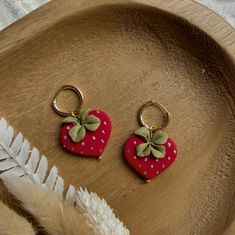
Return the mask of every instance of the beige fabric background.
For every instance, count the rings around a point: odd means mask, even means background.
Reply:
[[[204,5],[213,10],[218,14],[221,16],[235,28],[235,0],[199,0],[195,1],[198,2]]]
[[[20,18],[32,11],[36,9],[40,6],[44,4],[50,0],[1,0],[0,3],[0,30],[6,27]],[[220,15],[235,28],[235,0],[194,0],[197,2],[204,5],[218,13]]]

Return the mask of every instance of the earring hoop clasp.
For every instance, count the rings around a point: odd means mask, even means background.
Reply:
[[[82,92],[76,87],[72,85],[63,85],[56,93],[54,99],[52,103],[52,107],[55,112],[61,116],[65,116],[63,117],[70,115],[72,113],[77,113],[82,105],[83,103],[84,98]],[[64,111],[59,108],[56,100],[60,92],[64,90],[70,90],[74,92],[78,97],[78,104],[77,109],[76,109],[72,111]]]
[[[145,127],[154,132],[154,131],[158,130],[163,129],[169,124],[170,118],[170,114],[165,107],[161,104],[157,102],[153,101],[149,101],[145,103],[139,108],[137,115],[138,121],[140,125]],[[142,114],[145,109],[146,108],[150,106],[153,106],[159,109],[163,112],[164,116],[164,122],[162,126],[158,127],[156,125],[152,126],[149,126],[144,122]]]

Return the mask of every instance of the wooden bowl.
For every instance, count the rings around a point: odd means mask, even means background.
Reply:
[[[0,33],[0,93],[1,115],[46,155],[51,165],[56,165],[66,184],[81,185],[105,198],[134,235],[176,234],[221,234],[232,220],[234,208],[235,114],[235,67],[234,63],[235,47],[235,31],[215,14],[195,3],[187,0],[157,1],[129,1],[115,0],[91,1],[55,0],[44,6]],[[101,161],[86,159],[65,152],[60,145],[58,137],[62,118],[54,113],[50,105],[56,91],[64,84],[75,84],[83,91],[85,98],[84,107],[97,107],[109,113],[113,124],[112,136]],[[179,151],[178,160],[166,171],[147,185],[131,170],[123,160],[122,153],[122,145],[131,133],[139,127],[136,118],[137,110],[144,102],[153,99],[165,105],[172,115],[171,121],[166,131],[176,141]],[[67,98],[61,101],[65,107],[72,106],[74,99],[65,93]]]

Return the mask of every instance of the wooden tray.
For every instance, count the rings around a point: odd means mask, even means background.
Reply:
[[[66,184],[82,185],[104,197],[134,235],[147,235],[162,234],[166,235],[189,234],[222,234],[233,218],[234,206],[235,119],[234,115],[235,85],[235,31],[219,17],[205,8],[193,2],[185,0],[162,1],[158,0],[120,1],[54,0],[0,33],[0,92],[1,116],[5,117],[9,123],[22,133],[49,158],[50,164],[57,165]],[[58,140],[59,127],[62,119],[53,112],[50,105],[56,90],[64,84],[78,85],[85,95],[85,107],[97,107],[108,112],[113,120],[113,129],[110,141],[101,161],[89,160],[74,156],[62,150]],[[167,131],[176,142],[180,151],[178,160],[164,173],[159,176],[149,184],[145,184],[124,162],[122,156],[122,144],[131,133],[137,128],[136,113],[142,103],[152,99],[161,101],[173,115]],[[66,103],[73,102],[73,98],[68,98]],[[194,25],[199,26],[205,33]]]

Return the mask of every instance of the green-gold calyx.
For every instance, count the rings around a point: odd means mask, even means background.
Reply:
[[[73,141],[74,142],[78,143],[79,142],[84,138],[86,134],[86,130],[91,131],[96,131],[100,124],[100,119],[97,117],[88,113],[92,110],[90,109],[81,109],[77,115],[73,114],[64,118],[63,123],[70,123],[75,125],[69,130],[69,135]]]
[[[140,157],[145,157],[151,154],[156,158],[164,158],[166,153],[166,149],[164,145],[162,144],[165,144],[167,142],[168,136],[165,132],[161,130],[157,130],[154,132],[145,127],[140,127],[142,128],[137,129],[134,133],[142,138],[145,142],[146,143],[139,144],[136,148],[137,156]]]

